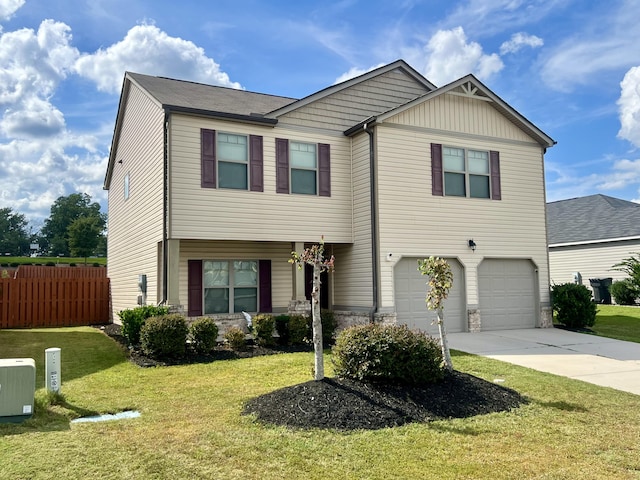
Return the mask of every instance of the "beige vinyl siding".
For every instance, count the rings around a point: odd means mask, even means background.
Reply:
[[[459,258],[465,269],[467,299],[470,305],[478,303],[477,267],[483,258],[531,258],[538,269],[540,300],[544,303],[549,301],[546,244],[545,201],[541,147],[481,136],[485,129],[482,125],[467,130],[468,135],[433,133],[447,125],[437,123],[428,129],[377,126],[378,149],[379,214],[382,291],[382,307],[393,307],[393,266],[403,256],[417,257],[431,255]],[[432,142],[450,146],[484,150],[498,150],[500,154],[502,200],[432,196],[430,146]],[[467,244],[468,239],[474,239],[478,247],[473,253]],[[387,253],[393,253],[394,262],[383,261]]]
[[[159,286],[159,274],[157,270],[158,244],[162,239],[163,175],[163,110],[133,83],[124,108],[121,132],[114,157],[116,161],[108,195],[109,218],[108,223],[108,274],[111,280],[111,292],[114,320],[118,321],[117,311],[137,306],[138,287],[138,274],[147,274],[147,302],[155,304],[162,299],[158,298]],[[128,173],[130,178],[129,198],[124,201],[124,178]]]
[[[329,136],[311,132],[303,132],[214,120],[198,117],[174,114],[171,121],[170,212],[170,237],[191,239],[284,241],[317,242],[323,234],[328,243],[341,242],[352,243],[352,204],[350,140],[342,135]],[[263,136],[264,162],[264,192],[256,192],[225,189],[201,188],[200,128],[245,135],[253,134]],[[331,198],[312,195],[276,194],[275,138],[286,138],[292,141],[331,144]]]
[[[285,124],[293,124],[315,128],[320,128],[343,131],[373,115],[387,111],[414,99],[428,91],[424,86],[398,68],[387,73],[363,82],[333,94],[279,117],[279,122]]]
[[[182,240],[181,245],[180,260],[179,264],[180,272],[180,302],[186,307],[188,299],[188,260],[271,260],[272,305],[274,309],[286,309],[292,297],[292,278],[294,266],[288,262],[292,249],[291,243],[247,242],[215,241],[192,241]]]
[[[629,277],[623,272],[612,270],[613,265],[630,256],[640,252],[640,239],[631,241],[607,242],[585,245],[554,247],[549,247],[549,253],[550,275],[552,284],[573,283],[573,272],[579,272],[582,276],[584,285],[591,289],[589,279],[594,278],[611,278],[615,281]]]
[[[387,120],[388,123],[393,123],[483,136],[531,143],[534,141],[526,133],[496,111],[491,102],[450,94],[445,94],[434,98],[392,117]]]
[[[333,303],[339,307],[350,308],[367,308],[373,305],[372,290],[371,221],[370,196],[370,179],[369,138],[367,134],[361,134],[353,138],[353,180],[354,195],[353,199],[354,211],[353,223],[354,227],[354,245],[336,245],[334,249],[336,260],[336,270],[334,274],[334,292]]]

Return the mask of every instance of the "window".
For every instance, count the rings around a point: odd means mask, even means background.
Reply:
[[[248,155],[247,136],[239,135],[218,132],[217,137],[218,177],[218,187],[225,188],[248,190]]]
[[[277,138],[276,143],[276,192],[285,194],[294,193],[331,197],[330,145],[298,142]]]
[[[258,261],[234,260],[228,261],[203,261],[204,314],[237,313],[242,311],[253,312],[258,312]]]
[[[317,160],[316,145],[297,142],[290,142],[291,189],[291,193],[295,193],[315,195],[317,191]]]
[[[260,192],[264,191],[263,180],[263,137],[256,135],[242,135],[220,132],[209,129],[201,129],[201,188],[221,188],[247,190]]]
[[[442,168],[444,176],[444,196],[458,196],[476,198],[491,198],[490,193],[490,183],[491,177],[489,157],[489,152],[485,151],[479,151],[448,147],[442,147]]]
[[[124,178],[124,200],[127,200],[129,197],[130,177],[129,173],[127,173]]]

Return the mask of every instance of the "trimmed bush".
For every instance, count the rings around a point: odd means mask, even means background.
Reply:
[[[266,314],[258,314],[252,318],[252,329],[256,343],[261,346],[270,346],[275,343],[273,336],[275,325],[275,319],[272,315]]]
[[[422,333],[409,330],[406,326],[371,324],[349,327],[340,333],[332,350],[332,359],[336,375],[361,381],[370,381],[416,385],[438,382],[445,374],[441,349],[437,340]]]
[[[332,344],[334,340],[334,337],[337,326],[337,322],[335,319],[334,312],[330,310],[321,310],[321,320],[323,336],[323,344],[326,345]]]
[[[153,358],[172,358],[184,356],[185,352],[188,329],[186,322],[185,317],[179,314],[170,314],[166,315],[147,318],[140,332],[141,347],[143,352],[147,355]]]
[[[217,343],[217,339],[219,330],[213,319],[206,317],[198,318],[190,325],[189,330],[192,342],[192,346],[196,353],[202,354],[206,354],[212,351],[215,347]]]
[[[308,342],[311,337],[311,328],[307,317],[303,315],[290,315],[288,326],[289,330],[289,345],[300,345]]]
[[[616,303],[620,305],[634,305],[636,300],[640,295],[640,293],[630,279],[624,279],[624,280],[613,282],[609,290]]]
[[[128,309],[118,312],[118,314],[122,323],[122,333],[130,345],[136,345],[140,343],[140,331],[146,319],[154,316],[165,315],[169,312],[168,307],[140,306],[133,309]]]
[[[286,314],[280,314],[275,317],[275,329],[278,335],[278,342],[282,345],[289,345],[290,341],[289,326],[290,316]]]
[[[581,328],[594,326],[595,322],[597,310],[596,306],[592,301],[591,291],[582,284],[566,283],[565,284],[553,285],[551,292],[552,296],[552,308],[557,321],[569,328]]]
[[[246,346],[245,333],[243,330],[237,327],[230,327],[223,336],[224,340],[227,342],[231,349],[237,351],[244,350]]]

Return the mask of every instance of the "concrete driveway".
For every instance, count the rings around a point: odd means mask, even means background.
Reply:
[[[573,332],[555,328],[546,329],[529,329],[507,330],[473,333],[453,333],[447,335],[450,348],[503,361],[541,371],[563,376],[640,395],[640,344]]]

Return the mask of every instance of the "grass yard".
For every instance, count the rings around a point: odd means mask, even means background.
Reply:
[[[69,264],[73,263],[77,265],[85,265],[85,257],[22,257],[0,256],[0,265],[10,265],[15,263],[19,264],[34,265],[38,264],[45,265],[48,263],[61,264]],[[102,266],[106,266],[107,262],[107,257],[88,257],[86,260],[87,265],[92,265],[96,263]]]
[[[598,311],[595,325],[591,328],[596,334],[600,336],[640,343],[640,307],[611,305],[598,305]]]
[[[300,431],[261,425],[240,414],[243,403],[254,396],[312,379],[313,353],[295,353],[183,366],[142,369],[128,362],[119,346],[96,329],[80,328],[0,331],[0,357],[31,357],[37,359],[37,405],[35,418],[18,425],[0,424],[0,478],[5,479],[247,479],[528,479],[639,479],[640,471],[640,397],[475,356],[454,353],[455,368],[491,381],[498,379],[527,397],[531,403],[511,412],[372,431]],[[51,406],[42,388],[44,348],[61,347],[63,404]],[[92,413],[111,413],[134,408],[142,413],[141,418],[111,422],[70,424],[71,418]]]

